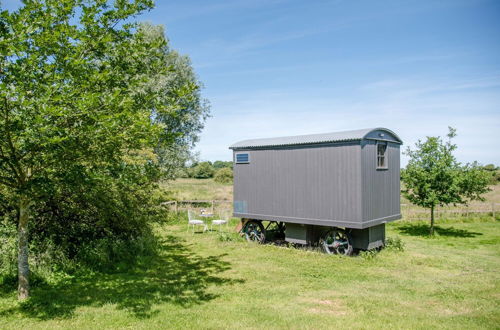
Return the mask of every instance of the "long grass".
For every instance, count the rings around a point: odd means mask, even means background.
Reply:
[[[212,179],[190,179],[181,178],[164,183],[163,186],[172,193],[173,198],[177,200],[225,200],[229,201],[232,200],[232,184],[223,184],[217,183]]]

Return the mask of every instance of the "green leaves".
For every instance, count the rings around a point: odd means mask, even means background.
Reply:
[[[111,162],[118,160],[123,150],[140,147],[152,141],[144,136],[157,134],[148,120],[151,110],[134,97],[133,93],[151,68],[129,59],[148,55],[143,51],[158,46],[142,39],[138,56],[132,46],[139,43],[130,28],[120,27],[117,22],[131,18],[141,11],[152,7],[152,1],[117,1],[110,7],[108,1],[88,1],[72,0],[48,1],[27,1],[18,11],[10,13],[3,11],[1,17],[3,60],[0,75],[0,98],[1,102],[0,133],[7,138],[0,141],[0,147],[4,155],[1,161],[9,163],[25,172],[30,168],[34,176],[50,176],[56,168],[62,169],[73,162],[87,159]],[[7,170],[8,166],[0,166],[0,176],[13,177]],[[18,181],[19,186],[26,184]]]
[[[402,192],[407,199],[414,204],[428,208],[432,208],[438,205],[459,204],[465,204],[474,199],[481,199],[481,194],[487,192],[488,175],[476,163],[463,165],[456,160],[453,153],[457,146],[450,141],[456,134],[456,130],[450,127],[447,141],[443,141],[440,137],[428,137],[425,142],[419,141],[415,144],[416,149],[407,148],[406,153],[410,158],[407,167],[402,172],[402,178],[404,185]]]
[[[471,200],[482,199],[481,195],[489,190],[488,185],[490,177],[477,163],[462,165],[454,158],[453,151],[458,147],[450,142],[456,135],[456,129],[449,127],[448,140],[444,141],[439,137],[427,137],[425,143],[419,140],[416,144],[416,149],[407,148],[406,153],[410,158],[407,167],[401,173],[401,178],[404,183],[403,194],[412,204],[431,209],[430,235],[434,235],[434,211],[436,206],[463,204],[467,204]]]
[[[51,239],[56,238],[78,248],[82,240],[106,236],[129,238],[141,234],[158,211],[159,202],[154,199],[156,184],[162,177],[170,175],[185,158],[203,125],[209,109],[200,95],[200,86],[187,57],[180,56],[169,48],[162,28],[149,25],[139,25],[132,20],[136,15],[153,7],[152,0],[25,0],[22,7],[14,12],[0,11],[0,213],[16,199],[29,201],[34,213],[30,217],[27,206],[23,209],[32,231]],[[27,249],[27,241],[23,240],[23,251]]]
[[[208,106],[200,94],[201,85],[198,81],[188,58],[170,49],[162,27],[137,23],[133,20],[136,15],[153,7],[153,0],[31,0],[14,12],[0,11],[0,175],[0,184],[9,185],[10,190],[27,192],[42,200],[55,185],[78,185],[78,179],[96,175],[139,182],[143,185],[152,184],[160,175],[169,176],[180,165],[195,142],[208,114]],[[132,162],[130,155],[139,155]]]

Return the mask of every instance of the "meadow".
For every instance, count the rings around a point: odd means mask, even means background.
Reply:
[[[77,273],[34,286],[32,298],[22,303],[17,302],[15,288],[3,286],[0,292],[0,327],[8,329],[29,328],[201,328],[205,329],[272,328],[309,329],[342,327],[359,329],[374,328],[497,328],[500,323],[500,237],[499,218],[487,215],[438,221],[437,236],[429,239],[427,221],[398,221],[387,225],[387,236],[402,245],[395,244],[377,253],[363,253],[354,257],[329,256],[312,249],[273,245],[259,245],[248,243],[231,230],[238,222],[234,218],[227,232],[194,233],[187,231],[185,214],[181,212],[179,216],[155,227],[160,243],[157,253],[142,257],[134,266],[112,272]],[[211,180],[196,181],[194,186],[190,181],[182,180],[171,184],[173,193],[185,199],[222,199],[230,194],[231,186],[214,184]]]
[[[217,183],[212,179],[181,178],[164,184],[162,185],[172,193],[172,199],[179,200],[221,200],[232,201],[232,194],[233,188],[232,184],[223,184]]]

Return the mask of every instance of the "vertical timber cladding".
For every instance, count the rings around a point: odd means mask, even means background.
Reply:
[[[234,164],[234,199],[235,205],[245,205],[246,212],[241,207],[238,213],[236,209],[234,214],[239,214],[249,218],[279,220],[295,223],[305,223],[329,226],[341,226],[358,228],[362,227],[361,221],[363,216],[362,198],[361,149],[360,141],[322,144],[316,145],[279,147],[260,149],[236,150],[235,154],[241,152],[249,153],[250,159],[249,164]]]
[[[400,143],[393,137],[387,136],[386,132],[387,146],[387,169],[377,169],[377,159],[376,140],[366,139],[361,142],[362,167],[362,187],[363,217],[363,228],[387,221],[391,221],[401,218],[400,205]]]

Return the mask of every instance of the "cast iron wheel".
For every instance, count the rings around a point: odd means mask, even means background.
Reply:
[[[336,254],[349,256],[353,254],[352,240],[349,234],[344,230],[335,228],[327,232],[320,240],[320,244],[326,254]]]
[[[245,225],[243,232],[244,233],[247,240],[248,241],[250,241],[260,243],[264,243],[265,241],[265,230],[261,222],[259,221],[252,220],[248,222]]]
[[[285,223],[281,222],[270,221],[266,227],[265,226],[265,231],[266,241],[286,240],[285,239]]]

